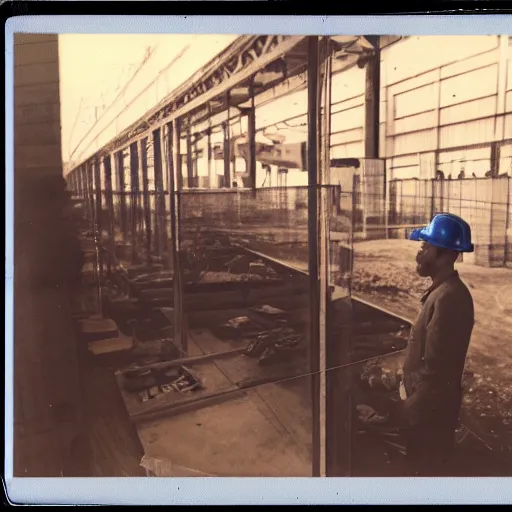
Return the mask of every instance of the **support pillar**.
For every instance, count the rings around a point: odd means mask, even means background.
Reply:
[[[224,188],[231,188],[231,169],[230,134],[230,92],[228,91],[226,92],[227,114],[227,121],[222,124],[224,139],[223,155],[224,157]]]
[[[176,156],[174,170],[176,176],[176,180],[177,190],[180,191],[183,189],[183,174],[181,152],[180,139],[181,141],[181,125],[182,127],[181,119],[175,119],[173,125],[174,149]]]
[[[145,227],[144,231],[145,235],[147,262],[149,266],[151,263],[152,236],[151,221],[151,214],[149,188],[148,168],[147,155],[147,145],[148,139],[145,138],[139,141],[139,167],[142,173],[143,199],[144,223]]]
[[[212,161],[211,133],[211,127],[209,127],[207,131],[206,143],[208,172],[209,186],[210,189],[217,188],[215,168]]]
[[[309,356],[311,377],[312,409],[312,443],[313,449],[312,476],[321,476],[322,450],[320,406],[320,381],[319,377],[320,365],[320,353],[319,349],[320,327],[319,323],[320,311],[319,297],[320,291],[319,284],[318,237],[318,206],[317,195],[318,173],[318,152],[319,86],[319,38],[315,36],[308,36],[308,63],[307,74],[308,96],[308,238],[309,258],[308,265],[310,285],[310,321]]]
[[[256,117],[254,97],[254,85],[252,79],[250,87],[251,106],[248,112],[248,130],[247,134],[248,152],[248,163],[249,185],[254,191],[256,188],[256,145],[255,141],[256,131]]]
[[[186,150],[187,172],[187,188],[194,188],[195,184],[193,164],[192,147],[192,139],[190,121],[188,121],[186,132]]]
[[[155,200],[157,221],[156,226],[157,233],[156,242],[156,251],[159,258],[163,258],[167,247],[166,224],[166,210],[163,180],[162,158],[161,135],[162,128],[153,131],[154,168],[154,175],[156,194],[156,202]],[[164,267],[168,268],[168,258],[163,260]]]
[[[183,283],[180,262],[180,250],[181,246],[180,239],[180,187],[175,170],[180,156],[179,151],[180,137],[176,122],[167,124],[165,134],[165,143],[167,148],[166,155],[166,163],[169,175],[170,192],[171,248],[171,255],[173,271],[174,311],[174,340],[179,343],[181,348],[184,353],[188,353],[188,347],[186,329],[184,329],[185,321],[183,307]]]
[[[332,298],[329,289],[330,282],[329,239],[329,221],[328,217],[329,203],[328,190],[323,187],[320,214],[321,222],[321,279],[321,317],[324,321],[321,331],[324,364],[322,370],[325,370],[325,391],[320,394],[325,397],[325,475],[329,477],[345,477],[351,475],[352,429],[351,425],[352,421],[352,374],[350,368],[330,370],[351,363],[351,300],[349,290],[344,294],[339,292]],[[321,177],[323,186],[330,183],[330,153],[332,68],[332,54],[329,39],[325,44],[326,51],[323,78],[323,107],[324,117],[322,125],[322,168]]]
[[[114,218],[115,220],[114,211],[114,205],[113,194],[112,179],[111,154],[104,156],[105,182],[105,190],[106,208],[108,212],[108,246],[112,255],[115,255],[115,239]],[[107,261],[108,271],[110,274],[111,268],[110,263],[112,259],[108,258]]]
[[[139,163],[137,142],[130,144],[130,170],[131,208],[131,226],[132,248],[132,262],[136,264],[138,257],[137,253],[138,239],[138,220],[139,214],[138,210],[139,198]]]
[[[127,243],[128,233],[127,211],[126,198],[126,181],[124,163],[124,158],[123,153],[124,152],[120,151],[115,154],[116,170],[118,187],[120,210],[120,229],[122,234],[123,242]]]
[[[88,211],[89,221],[91,225],[92,229],[95,229],[94,221],[95,221],[94,193],[93,192],[93,177],[92,160],[88,160],[85,165],[86,187],[87,193]]]
[[[366,39],[373,45],[375,53],[366,63],[365,87],[365,128],[364,132],[365,140],[365,157],[374,159],[379,158],[379,127],[380,121],[379,117],[380,111],[380,36],[366,36]]]
[[[101,177],[101,168],[100,159],[97,154],[92,161],[93,176],[94,180],[95,202],[95,220],[96,228],[98,233],[99,241],[102,242],[102,214],[103,210],[102,205],[102,200]]]

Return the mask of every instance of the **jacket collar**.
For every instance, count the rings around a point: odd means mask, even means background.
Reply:
[[[458,271],[456,270],[450,270],[449,272],[442,274],[438,276],[434,280],[432,284],[426,291],[423,295],[420,300],[422,304],[423,304],[431,293],[440,286],[444,283],[451,279],[459,276]]]

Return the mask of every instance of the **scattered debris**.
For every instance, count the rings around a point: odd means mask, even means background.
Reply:
[[[282,327],[278,328],[275,328],[261,334],[246,347],[246,355],[259,358],[258,362],[260,363],[268,361],[271,357],[284,350],[300,347],[303,343],[303,338],[292,329],[287,327]]]
[[[154,398],[161,393],[167,394],[171,392],[184,393],[204,389],[204,385],[200,378],[188,368],[175,366],[161,370],[132,368],[124,374],[123,386],[127,391],[134,392],[139,392],[142,401]]]
[[[249,265],[249,274],[253,274],[257,275],[264,276],[267,274],[267,268],[265,264],[260,260],[259,260],[255,262],[251,262]]]
[[[266,314],[271,316],[275,316],[282,315],[286,312],[282,310],[268,305],[263,305],[263,306],[255,308],[254,307],[254,311],[255,311]]]
[[[380,415],[376,410],[369,406],[364,404],[362,404],[355,407],[359,414],[359,420],[364,423],[375,424],[381,424],[387,422],[389,418],[389,415]]]
[[[237,317],[229,320],[226,324],[226,326],[235,328],[239,328],[242,324],[246,324],[250,322],[250,320],[247,316],[243,316],[241,317]]]
[[[219,326],[212,327],[211,330],[214,335],[222,339],[239,340],[245,338],[250,338],[261,333],[262,327],[254,322],[253,320],[246,316],[236,317],[229,320],[225,323]]]

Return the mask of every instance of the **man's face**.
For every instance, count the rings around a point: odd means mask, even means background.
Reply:
[[[432,277],[435,273],[438,263],[438,256],[437,251],[435,247],[425,242],[422,242],[420,249],[417,254],[416,259],[417,267],[416,265],[416,270],[419,276],[424,277]]]

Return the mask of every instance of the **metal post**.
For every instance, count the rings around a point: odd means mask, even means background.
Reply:
[[[87,182],[88,211],[89,216],[89,220],[93,230],[95,230],[95,210],[94,205],[93,182],[93,175],[92,162],[90,159],[85,165],[86,178]]]
[[[228,91],[226,92],[227,114],[227,121],[222,124],[223,131],[224,135],[224,149],[223,153],[224,159],[224,188],[231,188],[231,166],[230,143],[230,92]]]
[[[184,353],[188,353],[188,339],[184,328],[183,293],[183,285],[180,262],[180,186],[175,171],[180,156],[178,151],[180,139],[176,124],[167,124],[167,130],[166,141],[168,150],[167,153],[167,163],[169,171],[170,194],[171,212],[170,210],[171,224],[172,258],[173,272],[174,310],[174,335],[175,341],[179,342]]]
[[[162,166],[162,180],[165,185],[163,194],[165,210],[162,225],[163,235],[165,242],[165,246],[167,250],[167,254],[164,256],[163,263],[166,269],[172,268],[173,254],[173,241],[169,239],[169,235],[167,211],[167,204],[166,195],[169,194],[170,204],[169,214],[172,215],[172,199],[170,191],[171,189],[171,178],[172,180],[170,165],[169,163],[171,158],[169,143],[169,137],[167,124],[160,128],[160,142]]]
[[[348,369],[327,371],[351,363],[351,313],[350,290],[347,297],[331,298],[329,290],[330,269],[329,252],[329,230],[327,190],[323,188],[320,212],[321,224],[320,240],[321,244],[320,313],[321,317],[320,346],[321,375],[325,375],[325,391],[321,385],[321,397],[325,397],[325,441],[322,454],[325,461],[325,475],[330,477],[351,476],[352,431],[351,427],[352,417],[351,413],[352,405],[352,371]],[[322,168],[321,177],[323,186],[330,183],[330,149],[331,115],[332,65],[331,41],[327,40],[325,47],[326,51],[325,60],[323,107],[324,116],[322,134]]]
[[[156,194],[157,230],[157,234],[156,241],[158,258],[163,258],[166,249],[165,220],[165,213],[166,209],[163,182],[162,155],[161,138],[160,133],[162,129],[161,127],[153,132],[154,167],[154,174]],[[169,264],[165,258],[163,261],[165,267]]]
[[[327,187],[330,183],[330,143],[331,121],[331,81],[332,67],[331,42],[329,38],[324,38],[322,46],[322,59],[324,63],[323,82],[323,116],[321,134],[321,163],[319,171],[319,179],[322,186],[320,190],[319,220],[320,286],[319,337],[320,383],[320,416],[325,418],[325,425],[321,425],[321,459],[320,472],[321,476],[332,474],[332,458],[337,454],[327,451],[327,443],[332,442],[337,433],[331,426],[336,426],[336,414],[339,414],[339,407],[332,403],[332,397],[336,401],[338,397],[329,396],[328,391],[339,374],[335,375],[333,371],[326,375],[326,369],[337,366],[329,344],[328,329],[334,327],[327,324],[328,318],[328,311],[331,306],[329,295],[329,277],[330,273],[329,250],[329,234],[327,196]],[[330,324],[337,318],[332,316]]]
[[[120,225],[123,241],[123,242],[127,242],[128,227],[127,218],[126,195],[126,181],[124,165],[124,158],[123,151],[119,151],[115,155],[117,178],[117,183],[119,184],[120,212]]]
[[[137,142],[130,144],[130,155],[131,195],[131,225],[132,247],[132,261],[133,263],[137,262],[137,248],[138,242],[137,238],[138,206],[139,184],[138,151]]]
[[[312,441],[313,449],[312,476],[321,476],[321,453],[320,436],[321,432],[320,423],[320,382],[318,373],[320,369],[319,338],[319,320],[320,314],[319,291],[318,232],[318,203],[317,199],[318,167],[317,157],[318,153],[318,114],[319,90],[318,86],[319,76],[319,41],[317,36],[308,36],[308,72],[307,76],[308,92],[308,235],[309,257],[308,261],[310,285],[310,330],[309,351],[311,379],[312,403]]]
[[[78,196],[83,202],[84,198],[84,194],[83,175],[83,167],[81,166],[75,170],[77,176],[78,192]]]
[[[512,178],[507,176],[507,189],[506,204],[505,235],[504,261],[503,266],[506,267],[509,262],[509,248],[510,242],[509,238],[510,224],[510,212],[511,204],[510,206],[511,188],[511,184]]]
[[[190,119],[188,120],[186,131],[186,148],[187,170],[187,188],[195,188],[194,179],[194,172],[193,165],[192,148]]]
[[[150,208],[149,185],[148,171],[147,152],[147,145],[148,139],[145,138],[139,141],[139,149],[138,153],[139,157],[139,167],[142,172],[143,198],[144,221],[145,227],[145,234],[147,257],[147,264],[151,265],[152,232],[151,231],[151,212]]]
[[[176,178],[176,182],[178,192],[183,188],[183,176],[182,163],[180,142],[181,138],[181,119],[175,119],[173,126],[174,146],[174,153],[172,153],[176,155],[174,171]]]
[[[111,155],[106,155],[104,158],[105,180],[105,190],[106,206],[108,213],[108,246],[112,257],[115,253],[115,242],[114,215],[114,206],[113,195],[112,178]],[[111,270],[111,258],[109,257],[107,261],[108,271],[110,274]]]
[[[251,106],[248,112],[248,126],[247,139],[248,147],[248,167],[250,182],[250,186],[254,191],[256,188],[256,146],[255,142],[256,128],[256,115],[255,111],[254,88],[254,78],[251,82],[250,86]]]
[[[100,296],[99,297],[99,307],[101,313],[101,282],[103,275],[102,242],[103,235],[102,224],[102,200],[101,177],[100,159],[96,154],[91,162],[91,168],[93,176],[94,196],[94,203],[95,207],[94,212],[94,229],[97,260],[98,283]]]
[[[206,140],[207,148],[207,163],[208,167],[209,187],[210,189],[217,188],[217,183],[214,183],[214,178],[215,174],[211,173],[214,168],[212,164],[212,159],[211,136],[211,127],[209,127],[207,131],[207,136]]]
[[[365,158],[379,158],[379,123],[380,101],[380,36],[366,36],[366,38],[374,47],[375,54],[368,60],[366,65],[365,88]]]
[[[95,205],[96,229],[97,229],[100,242],[102,241],[102,210],[103,212],[102,203],[101,174],[100,159],[97,154],[92,162],[94,178],[95,200]]]

